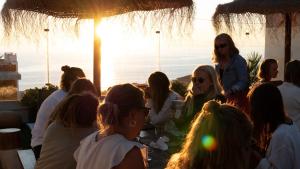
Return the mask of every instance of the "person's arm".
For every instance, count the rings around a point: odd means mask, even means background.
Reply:
[[[237,92],[242,91],[248,88],[249,84],[249,77],[247,65],[246,61],[243,59],[238,59],[234,64],[236,71],[236,73],[238,80],[231,88],[230,90],[231,90],[230,92],[234,93]],[[227,92],[229,92],[228,91],[224,91]]]
[[[272,155],[261,160],[256,168],[257,169],[290,169],[294,168],[292,167],[294,159],[293,158],[290,151],[288,149],[284,148],[280,149],[282,150],[277,150],[277,152],[272,153]]]
[[[164,103],[164,104],[161,110],[157,113],[153,110],[150,111],[150,117],[151,123],[155,125],[156,124],[160,124],[165,122],[171,118],[172,118],[172,103],[173,105],[172,101],[177,99],[177,96],[172,94],[172,95],[169,96]]]
[[[293,147],[291,147],[289,138],[288,136],[280,135],[276,135],[278,136],[273,137],[270,144],[267,152],[266,157],[261,160],[256,168],[257,169],[292,169],[295,161],[294,156]]]
[[[146,166],[145,166],[143,157],[141,152],[139,148],[135,147],[133,147],[126,155],[120,164],[112,168],[115,169],[146,169]]]
[[[171,102],[166,100],[166,101],[163,106],[161,110],[158,113],[153,110],[150,110],[150,117],[149,115],[151,123],[155,125],[156,124],[160,124],[166,121],[170,118],[171,118],[170,112],[171,110],[171,104],[172,106]]]

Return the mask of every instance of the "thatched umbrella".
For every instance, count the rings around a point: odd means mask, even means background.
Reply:
[[[285,56],[284,60],[285,64],[290,61],[291,57],[291,34],[293,17],[300,12],[300,0],[235,0],[232,2],[218,5],[215,12],[213,16],[213,24],[218,32],[222,27],[231,31],[233,30],[237,21],[244,21],[250,25],[255,22],[260,21],[266,21],[265,16],[272,14],[282,14],[285,19]]]
[[[86,19],[94,19],[94,27],[99,23],[101,18],[113,16],[135,11],[140,15],[141,12],[143,16],[149,14],[149,11],[156,11],[154,15],[160,17],[160,18],[165,16],[170,17],[171,21],[170,22],[174,21],[172,18],[187,20],[186,18],[191,18],[193,11],[193,0],[6,0],[6,1],[1,12],[2,20],[3,21],[6,34],[10,34],[13,27],[16,31],[25,32],[29,29],[34,29],[33,23],[39,22],[46,17],[51,16],[55,18],[64,18],[71,19],[69,18]],[[94,32],[94,83],[100,93],[101,89],[100,84],[101,69],[99,64],[101,60],[100,43],[100,38],[97,38]]]

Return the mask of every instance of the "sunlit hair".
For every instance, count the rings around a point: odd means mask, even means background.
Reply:
[[[160,72],[155,72],[151,74],[148,79],[148,83],[150,88],[150,96],[153,103],[153,107],[156,112],[158,113],[162,108],[166,99],[167,99],[170,92],[170,83],[168,78],[164,73]]]
[[[232,39],[231,36],[225,33],[224,33],[217,35],[214,41],[214,47],[217,40],[220,40],[225,41],[229,48],[229,56],[232,57],[237,54],[239,54],[239,51],[235,45],[235,44]],[[219,63],[220,60],[222,56],[220,55],[218,51],[214,48],[214,52],[213,59],[212,57],[213,62],[218,63]]]
[[[254,136],[257,140],[258,146],[262,149],[267,148],[268,142],[272,134],[279,125],[285,122],[285,116],[284,107],[281,94],[278,88],[271,84],[265,83],[254,87],[249,93],[248,96],[250,104],[250,115],[252,120],[254,124]]]
[[[114,126],[121,126],[122,128],[122,119],[128,116],[130,111],[134,110],[136,108],[140,108],[145,106],[144,97],[144,93],[138,88],[130,84],[122,84],[120,85],[116,85],[109,89],[108,93],[107,94],[103,103],[99,106],[98,111],[97,123],[100,128],[101,133],[106,134],[107,134],[114,131],[113,130]]]
[[[264,80],[268,78],[270,78],[271,75],[270,74],[271,65],[273,64],[277,64],[277,61],[274,59],[267,59],[263,61],[260,65],[257,76],[260,80]]]
[[[285,76],[285,81],[292,83],[297,86],[300,87],[300,62],[299,60],[296,60],[292,61],[288,63],[287,63],[286,67]]]
[[[70,95],[72,94],[76,94],[84,92],[90,92],[96,96],[97,96],[97,92],[95,87],[93,83],[89,80],[85,78],[80,78],[76,80],[72,83],[71,89],[70,89],[68,94]]]
[[[197,115],[193,121],[191,128],[179,153],[173,155],[169,161],[166,169],[192,169],[196,168],[207,169],[216,169],[220,168],[225,169],[246,169],[248,164],[247,155],[247,150],[250,146],[252,130],[252,125],[247,116],[236,108],[225,104],[220,104],[215,101],[208,101]]]
[[[69,92],[70,88],[72,84],[76,79],[85,77],[85,75],[81,68],[75,67],[71,67],[66,65],[61,67],[61,70],[64,72],[61,77],[60,86],[61,89],[67,92]]]
[[[67,96],[56,108],[53,113],[54,115],[55,113],[54,120],[54,121],[58,121],[62,123],[65,127],[72,127],[70,128],[79,127],[92,127],[97,118],[97,109],[99,102],[98,100],[93,94],[89,93],[83,93],[79,94],[75,94]]]
[[[212,99],[218,95],[220,95],[222,91],[222,88],[217,78],[217,74],[215,70],[212,66],[208,65],[200,65],[193,71],[192,76],[193,78],[196,73],[197,72],[202,71],[206,73],[210,79],[212,83],[213,87],[208,96],[209,99]],[[192,96],[193,94],[189,91],[191,91],[193,86],[193,82],[191,82],[188,87],[188,91],[187,98]]]
[[[82,78],[75,80],[75,81],[72,85],[70,90],[69,91],[68,96],[75,94],[79,94],[87,92],[89,92],[95,96],[97,96],[96,88],[90,80],[83,78]],[[54,110],[51,114],[48,121],[48,125],[50,125],[55,119],[58,115],[58,113],[61,113],[61,111]]]

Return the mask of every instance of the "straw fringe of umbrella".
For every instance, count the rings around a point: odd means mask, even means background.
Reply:
[[[151,16],[152,20],[152,25],[158,22],[162,23],[160,29],[161,30],[165,28],[170,29],[174,25],[184,29],[186,29],[186,25],[192,22],[194,11],[193,0],[6,0],[3,8],[1,12],[1,19],[3,23],[6,37],[14,37],[11,35],[19,35],[20,32],[26,37],[32,39],[38,36],[49,22],[48,15],[54,18],[49,25],[60,25],[75,26],[75,31],[79,21],[85,19],[94,19],[94,66],[93,70],[94,74],[94,80],[93,80],[99,94],[101,93],[101,45],[99,37],[96,34],[96,27],[103,18],[129,13],[128,17],[132,20],[136,18],[141,18],[146,22]],[[185,21],[187,24],[183,24]]]
[[[193,0],[113,0],[54,0],[50,1],[42,0],[7,0],[1,12],[1,17],[4,27],[5,35],[8,36],[12,34],[12,32],[21,33],[26,37],[32,38],[34,34],[38,35],[49,24],[56,27],[57,26],[69,31],[73,30],[77,31],[80,22],[86,19],[91,19],[109,17],[118,15],[117,18],[122,21],[130,22],[129,24],[134,25],[136,20],[142,20],[140,23],[150,22],[157,25],[161,23],[163,29],[168,29],[167,33],[174,25],[174,24],[182,30],[186,30],[188,26],[190,26],[192,22],[191,21],[194,14]]]
[[[250,31],[257,29],[261,29],[264,28],[265,24],[269,25],[280,26],[284,24],[284,18],[276,25],[269,20],[266,20],[266,16],[273,14],[281,14],[282,16],[287,13],[291,14],[292,18],[291,18],[294,23],[293,25],[296,25],[296,16],[300,11],[300,0],[236,0],[230,3],[222,4],[218,5],[215,12],[213,16],[213,24],[217,32],[226,31],[230,32],[239,30],[247,28]]]

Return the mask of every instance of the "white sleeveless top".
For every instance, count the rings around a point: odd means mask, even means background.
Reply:
[[[114,134],[109,136],[101,137],[98,136],[98,141],[97,136],[100,132],[94,132],[81,141],[80,145],[74,153],[74,157],[77,162],[77,166],[76,169],[110,169],[120,164],[124,158],[127,153],[135,146],[139,148],[145,148],[141,143],[131,141],[127,139],[123,136],[119,134]]]

